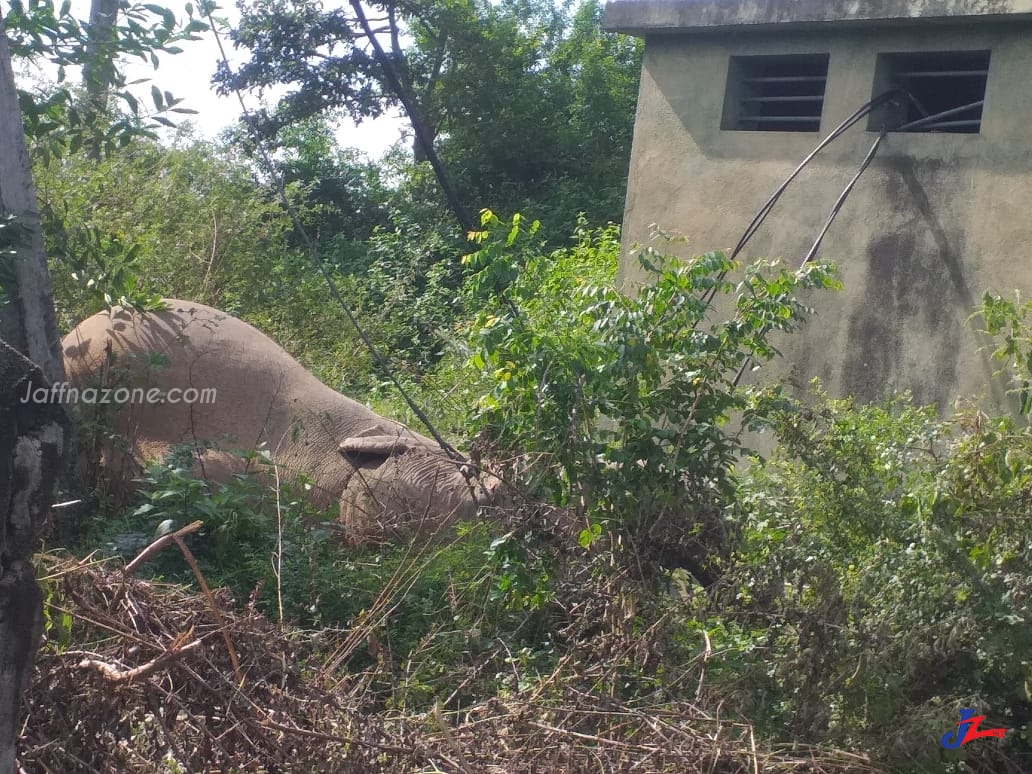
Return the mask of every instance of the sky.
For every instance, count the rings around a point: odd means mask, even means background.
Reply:
[[[221,130],[235,122],[240,113],[240,105],[236,96],[219,97],[209,82],[221,57],[213,32],[201,33],[201,40],[180,43],[183,53],[161,56],[157,71],[150,63],[135,59],[127,60],[124,69],[127,80],[148,79],[130,89],[143,105],[152,105],[150,91],[152,84],[184,100],[178,107],[198,110],[197,115],[172,115],[173,120],[188,119],[195,125],[199,134],[209,138],[215,138]],[[342,146],[358,148],[375,160],[399,140],[406,123],[395,113],[357,126],[348,121],[339,126],[336,133],[338,141]],[[231,65],[245,61],[246,53],[234,49],[226,34],[221,32],[222,41]],[[234,0],[223,0],[222,6],[216,14],[232,23],[239,17]],[[72,0],[72,11],[79,19],[88,19],[90,0]],[[182,0],[171,0],[162,4],[172,9],[180,20],[187,18]],[[258,96],[245,93],[243,97],[249,109],[259,107]]]

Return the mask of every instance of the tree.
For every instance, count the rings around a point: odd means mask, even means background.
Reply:
[[[107,102],[110,86],[115,80],[114,58],[116,41],[116,23],[120,0],[92,0],[87,36],[86,60],[83,67],[83,81],[86,92],[85,107],[89,115],[86,122],[94,123],[99,117],[107,112]],[[100,143],[95,140],[92,146],[92,156],[97,159],[100,155]]]
[[[116,147],[126,147],[136,136],[155,137],[154,130],[161,126],[175,126],[168,114],[195,112],[178,106],[180,99],[152,84],[151,91],[153,110],[143,107],[129,88],[117,62],[128,55],[150,61],[157,70],[159,53],[176,54],[182,51],[176,44],[183,40],[193,40],[209,26],[194,16],[193,4],[186,4],[187,20],[181,24],[171,10],[155,4],[116,4],[114,12],[109,0],[98,0],[92,10],[93,23],[82,22],[72,14],[70,1],[57,8],[52,0],[34,0],[26,6],[21,0],[13,0],[5,22],[13,58],[45,61],[56,70],[56,82],[19,93],[26,135],[35,146],[35,154],[59,155],[82,146],[90,148],[96,158]],[[66,86],[66,70],[71,67],[83,68],[85,97]]]
[[[435,149],[433,133],[412,86],[404,47],[401,43],[403,18],[416,18],[418,8],[391,1],[369,4],[383,16],[370,17],[361,1],[350,2],[351,16],[341,7],[326,11],[310,0],[264,0],[243,11],[239,27],[231,33],[235,44],[250,47],[253,59],[234,74],[222,63],[215,79],[225,91],[288,83],[298,85],[280,103],[275,115],[260,115],[253,128],[266,138],[286,124],[320,115],[325,111],[344,110],[355,120],[379,116],[389,105],[400,104],[411,123],[420,153],[430,164],[451,210],[464,232],[474,225]]]
[[[563,244],[579,212],[584,212],[590,224],[621,221],[642,50],[638,41],[604,32],[601,27],[601,4],[587,1],[570,14],[558,10],[550,3],[507,2],[486,5],[477,11],[477,22],[453,33],[455,54],[439,76],[433,96],[439,118],[440,152],[470,200],[495,210],[532,212],[542,218],[542,233],[554,244]]]
[[[425,158],[433,168],[449,206],[467,232],[466,213],[487,205],[503,211],[542,201],[562,207],[555,232],[565,235],[577,211],[588,210],[592,221],[620,219],[641,53],[640,44],[601,31],[601,5],[591,0],[572,15],[544,0],[381,1],[370,5],[376,16],[354,2],[349,13],[339,8],[327,11],[309,0],[265,0],[246,9],[232,39],[251,51],[251,59],[236,74],[222,69],[215,78],[223,89],[266,88],[285,83],[292,88],[273,111],[256,115],[253,127],[267,140],[287,125],[317,115],[345,113],[357,120],[378,116],[392,105],[403,105],[416,137],[416,161]]]
[[[282,182],[298,206],[297,215],[310,238],[319,245],[324,256],[338,265],[346,265],[353,254],[364,249],[363,243],[379,228],[388,227],[390,218],[386,206],[390,193],[380,167],[364,158],[360,151],[338,148],[330,125],[320,117],[288,125],[279,132],[276,148]],[[292,234],[292,242],[303,247],[303,239],[297,234]]]
[[[22,693],[38,646],[42,611],[42,596],[31,563],[40,525],[52,502],[53,488],[65,448],[67,421],[60,405],[43,402],[24,403],[20,395],[21,388],[46,390],[47,382],[63,381],[63,369],[33,183],[21,121],[8,42],[0,20],[0,223],[4,240],[2,259],[3,298],[0,308],[0,514],[0,554],[4,559],[0,578],[0,774],[13,774],[17,769],[15,750]]]
[[[21,118],[7,37],[0,24],[0,216],[6,235],[0,280],[5,299],[0,309],[0,337],[41,367],[43,374],[52,382],[63,381],[64,373],[54,312],[50,279],[44,254],[39,213]]]
[[[172,122],[159,113],[181,110],[172,94],[152,88],[156,112],[150,125],[142,118],[136,98],[125,87],[124,78],[114,64],[119,53],[150,57],[157,67],[157,52],[178,53],[175,41],[192,38],[207,26],[192,18],[181,29],[171,11],[156,5],[124,7],[125,29],[118,27],[118,0],[94,0],[90,25],[85,28],[70,12],[70,2],[57,9],[50,0],[38,0],[26,6],[16,0],[0,24],[0,173],[0,217],[4,217],[3,259],[0,263],[0,288],[7,301],[0,309],[0,335],[37,364],[50,381],[62,381],[63,372],[49,276],[44,253],[39,213],[26,144],[27,133],[34,141],[39,156],[59,155],[86,145],[96,160],[103,151],[128,144],[135,136],[153,135],[151,128]],[[86,95],[85,110],[77,109],[77,101],[63,85],[35,95],[18,91],[13,77],[12,56],[45,59],[57,67],[58,84],[64,81],[66,66],[83,65]],[[108,92],[112,86],[124,89],[118,94],[130,110],[111,123],[106,106]]]

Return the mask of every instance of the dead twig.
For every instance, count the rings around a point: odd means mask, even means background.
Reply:
[[[197,531],[203,526],[203,522],[198,520],[187,525],[174,532],[161,537],[151,543],[141,551],[139,555],[124,567],[122,571],[123,579],[133,575],[138,568],[155,554],[177,539]]]
[[[134,574],[143,563],[171,543],[175,543],[180,550],[195,576],[218,626],[227,649],[235,675],[239,684],[243,685],[244,679],[236,650],[226,628],[222,613],[192,552],[184,542],[183,537],[199,530],[203,525],[203,521],[197,520],[169,534],[162,536],[143,549],[122,571],[123,581]],[[123,583],[119,597],[125,588]]]
[[[198,648],[202,644],[202,640],[195,640],[185,645],[181,645],[174,641],[166,651],[159,656],[146,663],[130,669],[121,669],[98,659],[87,658],[80,661],[77,667],[93,669],[103,675],[105,679],[115,683],[122,683],[144,678],[170,662]]]
[[[221,611],[192,553],[178,534],[173,534],[173,540],[180,549],[197,580],[215,618],[226,646],[238,685],[243,685],[244,679],[236,650],[230,637]]]

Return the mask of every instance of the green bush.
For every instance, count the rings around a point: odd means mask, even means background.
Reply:
[[[227,483],[221,484],[194,478],[192,470],[195,461],[191,447],[173,449],[165,460],[151,464],[141,478],[137,504],[132,506],[118,519],[105,522],[89,542],[99,545],[107,552],[131,559],[160,533],[177,530],[197,520],[204,522],[202,530],[186,538],[186,542],[197,559],[202,572],[213,586],[225,585],[244,598],[272,578],[271,562],[280,535],[286,553],[295,548],[294,543],[317,532],[306,528],[305,521],[316,517],[291,488],[284,486],[279,496],[259,475],[269,472],[267,460],[259,454],[248,455],[249,472],[234,475]],[[169,548],[154,557],[148,565],[150,572],[178,582],[194,582],[192,572],[176,548]]]
[[[940,770],[945,761],[979,753],[967,748],[945,752],[935,741],[955,723],[959,707],[975,707],[989,715],[985,724],[1015,728],[1023,736],[1032,717],[1032,616],[1028,602],[1032,584],[1032,550],[1024,523],[1032,491],[1032,435],[1007,420],[975,415],[941,423],[931,408],[916,408],[905,395],[885,405],[859,405],[850,400],[832,400],[818,390],[808,404],[768,394],[759,399],[781,444],[768,462],[757,460],[742,479],[734,507],[741,530],[733,565],[712,608],[716,619],[740,635],[713,673],[735,686],[743,713],[764,723],[765,733],[870,749],[908,770]]]
[[[804,288],[834,286],[828,267],[811,264],[796,273],[764,262],[741,268],[717,251],[682,261],[646,249],[637,257],[649,278],[634,297],[621,294],[612,283],[620,248],[617,227],[592,230],[581,224],[572,247],[541,255],[534,240],[536,225],[516,216],[507,224],[485,210],[478,250],[465,259],[474,272],[467,289],[482,309],[471,327],[471,365],[490,381],[490,391],[477,404],[472,426],[503,452],[523,455],[522,479],[549,503],[572,510],[583,525],[581,541],[586,547],[606,533],[636,546],[640,555],[664,565],[689,567],[698,576],[712,576],[699,530],[720,528],[719,512],[733,488],[732,467],[743,446],[730,418],[746,406],[738,381],[741,369],[773,359],[772,334],[797,328],[807,311],[795,295]]]
[[[236,475],[226,484],[217,484],[193,478],[191,450],[175,449],[166,460],[148,467],[138,502],[119,518],[107,521],[89,539],[88,545],[130,561],[158,536],[200,519],[203,529],[184,538],[209,586],[229,588],[238,601],[250,600],[269,617],[305,627],[360,628],[366,630],[371,647],[357,649],[348,659],[357,668],[379,657],[405,666],[396,702],[422,706],[442,692],[454,691],[453,669],[470,668],[504,636],[515,648],[547,649],[544,612],[523,612],[524,607],[541,607],[542,599],[529,606],[515,596],[530,586],[514,581],[514,573],[533,565],[523,555],[517,569],[510,562],[515,550],[508,536],[497,540],[485,524],[463,527],[452,542],[435,546],[406,545],[358,548],[345,547],[333,513],[315,513],[303,498],[301,488],[284,483],[277,495],[261,455],[250,456],[254,473]],[[170,545],[150,558],[140,571],[172,582],[196,584],[195,576],[181,552]]]

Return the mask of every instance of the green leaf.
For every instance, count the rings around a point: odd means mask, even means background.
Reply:
[[[173,532],[175,523],[173,519],[166,519],[157,525],[154,535],[154,538],[159,538],[164,536]],[[138,511],[135,515],[140,515]]]

